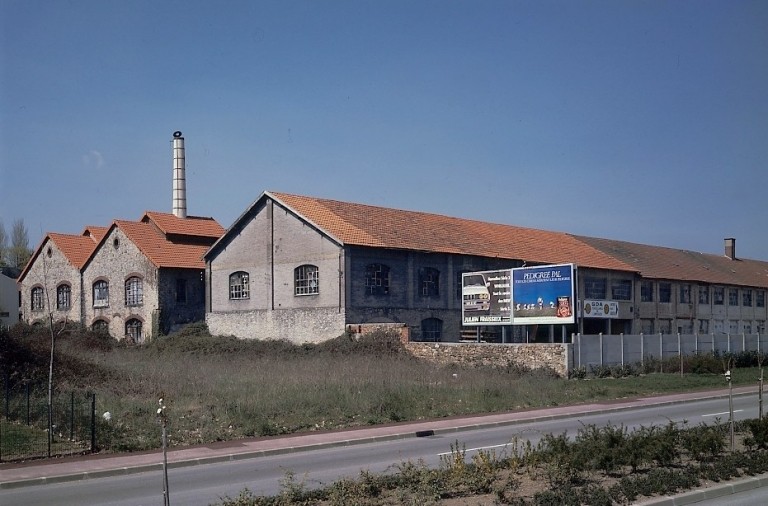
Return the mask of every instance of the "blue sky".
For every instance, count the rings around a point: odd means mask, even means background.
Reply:
[[[79,233],[85,225],[107,225],[114,219],[138,219],[145,210],[171,211],[172,133],[180,129],[185,136],[189,214],[214,217],[227,228],[265,189],[720,254],[726,237],[736,237],[738,256],[768,260],[768,1],[594,1],[206,1],[0,0],[0,217],[9,231],[14,220],[24,219],[34,248],[45,232]]]

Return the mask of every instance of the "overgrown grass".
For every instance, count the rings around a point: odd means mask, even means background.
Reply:
[[[58,390],[81,389],[96,392],[98,414],[110,411],[110,422],[99,416],[98,445],[106,451],[125,451],[155,448],[160,444],[155,411],[158,398],[163,397],[168,410],[170,445],[184,445],[234,439],[461,415],[600,401],[626,397],[726,387],[722,374],[652,374],[578,381],[558,378],[547,372],[508,368],[440,366],[415,360],[402,349],[397,336],[381,332],[358,340],[345,336],[321,344],[296,346],[284,341],[239,340],[232,337],[211,337],[204,325],[198,324],[143,346],[128,346],[85,331],[64,332],[57,342],[55,382]],[[46,384],[50,338],[46,330],[19,325],[0,336],[0,359],[12,385],[30,379]],[[753,384],[758,375],[753,369],[736,369],[733,374],[733,385]]]

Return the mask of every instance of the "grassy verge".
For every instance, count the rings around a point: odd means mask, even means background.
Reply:
[[[629,397],[727,387],[721,371],[697,374],[650,374],[568,381],[543,371],[533,372],[517,368],[476,368],[444,367],[415,360],[402,350],[396,337],[380,333],[357,341],[344,337],[318,345],[295,346],[281,341],[249,341],[209,336],[202,325],[139,347],[126,347],[101,336],[78,332],[62,336],[58,343],[55,379],[58,390],[81,389],[97,393],[98,446],[106,451],[133,451],[159,447],[160,439],[155,410],[160,396],[166,401],[171,446],[176,446],[243,438],[352,427],[384,423],[602,401]],[[4,370],[11,370],[10,381],[35,380],[45,383],[50,338],[30,327],[18,327],[0,338]],[[733,385],[756,384],[756,369],[734,369]],[[100,415],[107,411],[112,416],[108,422]],[[714,369],[722,368],[719,359],[714,361]]]

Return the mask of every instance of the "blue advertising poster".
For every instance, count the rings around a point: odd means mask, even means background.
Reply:
[[[575,322],[574,309],[574,268],[572,264],[541,266],[512,269],[512,323],[516,325],[537,324],[570,324]]]

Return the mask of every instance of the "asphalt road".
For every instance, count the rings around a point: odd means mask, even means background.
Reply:
[[[169,473],[170,504],[195,506],[215,503],[225,496],[235,497],[246,487],[256,494],[273,495],[279,493],[284,482],[292,476],[295,483],[301,483],[310,488],[325,485],[344,477],[356,477],[362,469],[374,472],[393,472],[402,462],[423,460],[427,465],[438,466],[441,456],[450,452],[452,445],[465,449],[469,455],[481,449],[504,453],[514,439],[538,441],[544,433],[575,433],[585,425],[623,425],[631,430],[638,427],[687,421],[690,427],[701,423],[728,422],[728,398],[710,398],[693,402],[649,406],[596,414],[583,414],[564,418],[542,419],[509,425],[471,429],[422,437],[413,437],[345,446],[331,446],[225,462],[174,468]],[[131,506],[162,504],[162,474],[159,470],[139,473],[29,486],[0,490],[0,504],[17,506],[34,505],[100,505]],[[758,412],[756,395],[734,396],[735,419],[757,418]]]

